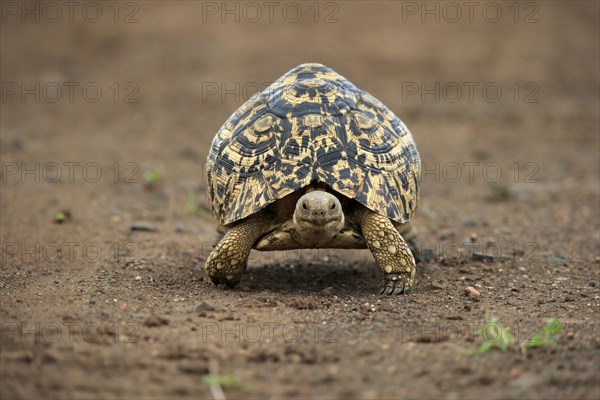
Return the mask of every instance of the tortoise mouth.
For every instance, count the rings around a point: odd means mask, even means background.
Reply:
[[[329,228],[330,226],[334,226],[334,224],[340,224],[344,219],[338,216],[334,217],[326,218],[304,218],[300,217],[297,221],[319,227]]]

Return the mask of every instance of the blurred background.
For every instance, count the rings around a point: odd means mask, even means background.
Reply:
[[[444,205],[458,211],[468,200],[478,201],[466,176],[471,168],[480,182],[482,173],[495,175],[495,165],[484,171],[486,161],[499,163],[500,181],[526,192],[536,185],[521,185],[528,174],[547,185],[572,185],[584,192],[594,189],[598,176],[598,4],[594,2],[496,2],[467,5],[450,2],[277,2],[271,5],[258,2],[83,2],[69,6],[48,2],[7,2],[2,4],[2,161],[39,162],[40,181],[52,181],[52,165],[42,171],[49,161],[61,164],[59,185],[34,185],[35,192],[48,190],[48,196],[80,216],[115,207],[135,216],[140,212],[128,197],[139,185],[113,185],[129,177],[144,182],[144,171],[158,171],[165,197],[154,206],[180,213],[190,190],[197,189],[202,202],[202,167],[213,135],[228,116],[248,98],[293,67],[306,61],[326,64],[387,104],[411,128],[425,164],[423,207],[437,208],[429,195],[447,195],[454,191],[461,201]],[[27,211],[46,212],[44,197],[23,195],[15,189],[3,194],[3,207],[16,206],[11,215]],[[81,178],[86,162],[98,163],[104,176],[95,185],[84,185]],[[72,167],[76,184],[61,185]],[[23,170],[20,165],[16,174],[9,167],[6,184]],[[126,195],[121,205],[115,189]],[[460,172],[459,185],[451,181]],[[481,163],[472,168],[463,162]],[[81,163],[71,167],[64,162]]]
[[[568,259],[595,275],[600,237],[599,216],[599,95],[600,86],[599,3],[595,1],[497,1],[493,2],[389,1],[204,2],[200,1],[47,2],[7,1],[1,2],[1,78],[0,155],[2,159],[1,220],[3,299],[2,317],[6,320],[61,318],[63,310],[76,318],[96,318],[103,313],[136,319],[135,306],[176,314],[163,298],[220,296],[201,279],[203,261],[214,239],[214,224],[206,197],[203,169],[211,140],[223,122],[252,95],[298,64],[312,61],[325,64],[383,102],[403,120],[413,134],[424,164],[421,200],[415,221],[425,245],[439,253],[446,242],[467,240],[511,246],[510,256],[531,256],[531,242],[542,266],[547,258]],[[42,385],[13,385],[11,394],[31,395],[84,393],[46,368]],[[153,260],[153,283],[142,293],[132,290],[129,282],[140,271],[126,272],[141,259]],[[111,388],[117,393],[171,396],[182,392],[153,381],[145,388]],[[376,397],[383,393],[374,375],[368,385],[343,394]],[[330,259],[371,260],[367,252],[336,252]],[[63,255],[59,263],[42,251],[55,242]],[[73,258],[65,262],[64,243],[78,243]],[[28,376],[30,369],[13,366],[10,379]],[[99,256],[79,251],[85,243],[94,243]],[[253,255],[251,265],[265,265],[274,259]],[[85,377],[71,370],[73,382]],[[308,386],[298,393],[315,396]],[[275,276],[270,284],[286,286]]]

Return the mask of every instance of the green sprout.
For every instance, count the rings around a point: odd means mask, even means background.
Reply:
[[[553,318],[547,320],[544,329],[538,332],[532,337],[530,339],[523,342],[520,347],[523,354],[525,354],[528,348],[543,347],[541,346],[555,345],[557,336],[562,332],[562,325],[559,319]]]
[[[472,351],[467,352],[472,355],[480,355],[485,353],[494,348],[498,348],[503,352],[515,348],[515,340],[509,329],[502,326],[496,316],[490,315],[489,311],[486,311],[485,323],[484,327],[476,331],[476,335],[482,337],[484,341],[479,347]],[[541,347],[551,345],[555,345],[557,336],[562,332],[562,325],[559,319],[553,318],[547,320],[544,328],[535,334],[528,340],[521,343],[519,347],[520,351],[525,355],[528,348]]]
[[[151,185],[156,183],[161,180],[162,176],[160,172],[158,170],[154,169],[149,169],[151,170],[146,170],[143,175],[146,182]]]
[[[58,224],[62,224],[66,222],[71,219],[71,212],[67,210],[61,210],[56,213],[54,218],[54,222]]]
[[[477,336],[481,336],[485,341],[476,349],[471,353],[474,355],[478,355],[483,354],[494,348],[498,348],[503,352],[507,351],[514,343],[514,338],[509,329],[502,326],[496,316],[490,316],[489,311],[486,311],[486,323],[483,328],[479,329],[476,333]]]

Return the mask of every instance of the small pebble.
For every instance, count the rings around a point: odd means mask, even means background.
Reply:
[[[201,314],[201,316],[206,316],[206,312],[216,312],[223,311],[226,309],[225,308],[207,301],[204,301],[198,305],[195,310],[197,314]]]
[[[547,265],[554,265],[567,266],[569,265],[569,261],[564,258],[560,256],[549,256],[544,259]]]
[[[492,263],[512,260],[512,257],[506,256],[494,255],[474,252],[472,256],[472,260],[475,261],[487,262]]]
[[[169,324],[169,320],[165,318],[158,316],[154,315],[149,317],[145,320],[144,325],[148,327],[158,327],[163,325],[167,325]]]
[[[480,292],[478,291],[474,288],[470,286],[465,288],[465,294],[474,301],[479,301],[479,299],[481,296]]]
[[[519,377],[522,375],[522,371],[521,369],[517,367],[513,367],[509,372],[508,375],[509,379],[514,379]]]
[[[130,229],[133,231],[139,231],[154,232],[158,230],[158,228],[153,224],[149,222],[141,221],[136,221],[131,224]]]

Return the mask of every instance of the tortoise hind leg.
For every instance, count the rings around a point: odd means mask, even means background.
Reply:
[[[408,245],[415,259],[416,263],[420,263],[426,261],[423,253],[423,249],[421,249],[421,245],[417,239],[418,233],[416,229],[411,222],[401,224],[393,221],[392,222],[397,230]]]
[[[215,284],[225,283],[230,286],[236,285],[240,280],[246,268],[248,256],[254,244],[267,230],[269,226],[269,222],[256,218],[251,218],[240,222],[229,229],[211,253],[207,260],[205,267],[211,281]]]
[[[365,240],[375,259],[378,268],[385,274],[384,283],[381,293],[386,294],[399,294],[407,292],[413,285],[416,269],[414,257],[408,245],[395,227],[390,219],[365,208],[361,208],[357,213],[356,220],[361,227],[362,233]]]

